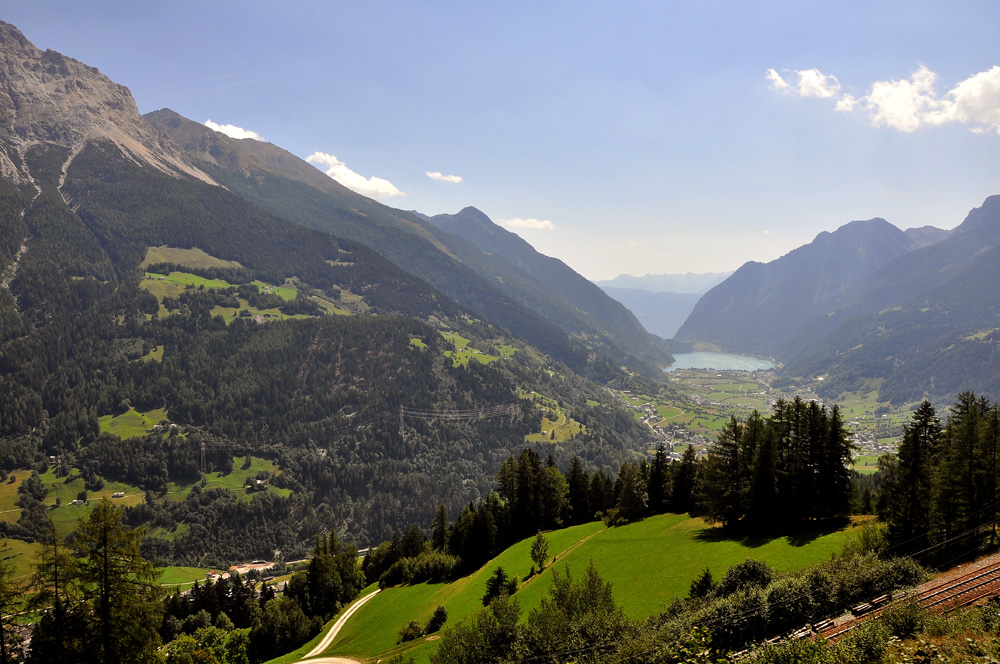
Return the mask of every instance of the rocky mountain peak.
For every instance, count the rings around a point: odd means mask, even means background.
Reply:
[[[0,21],[0,141],[6,149],[0,151],[0,175],[19,182],[33,181],[22,158],[33,145],[48,144],[69,148],[70,160],[91,140],[105,139],[113,143],[130,159],[168,173],[189,175],[210,182],[210,178],[189,163],[179,148],[144,121],[128,88],[113,82],[94,68],[52,50],[40,51],[13,25]]]

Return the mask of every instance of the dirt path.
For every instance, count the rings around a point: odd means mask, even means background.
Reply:
[[[356,660],[339,657],[319,657],[331,644],[349,618],[362,606],[378,594],[381,590],[379,589],[355,601],[333,625],[327,633],[315,647],[300,660],[294,664],[357,664]]]

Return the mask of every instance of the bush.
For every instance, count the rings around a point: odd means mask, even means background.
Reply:
[[[439,605],[436,609],[424,628],[424,634],[431,634],[439,631],[447,619],[447,612],[444,606]]]
[[[423,636],[424,632],[419,623],[412,619],[406,626],[399,631],[399,638],[396,644],[399,644],[414,640]]]
[[[438,551],[425,551],[415,558],[410,559],[411,578],[408,583],[419,583],[425,581],[438,582],[448,580],[452,575],[458,563],[458,558]]]
[[[398,560],[387,569],[379,578],[379,587],[383,588],[410,583],[413,577],[411,566],[411,559],[404,558]]]
[[[766,588],[774,578],[774,570],[764,562],[753,559],[748,559],[730,567],[721,581],[718,588],[718,593],[722,596],[728,596],[742,590],[750,588]]]

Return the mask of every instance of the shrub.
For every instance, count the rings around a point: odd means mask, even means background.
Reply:
[[[718,588],[718,593],[722,596],[728,596],[742,590],[750,588],[765,588],[771,583],[775,576],[774,571],[770,566],[760,560],[749,559],[730,567],[721,581]]]
[[[399,644],[414,640],[423,636],[424,632],[419,623],[412,619],[406,626],[399,631],[399,639],[396,644]]]
[[[431,617],[428,621],[424,628],[424,634],[431,634],[439,631],[447,619],[447,612],[444,606],[439,605],[435,610]]]

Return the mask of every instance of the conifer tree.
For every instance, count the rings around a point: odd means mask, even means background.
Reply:
[[[930,529],[931,485],[938,443],[942,428],[940,421],[931,403],[925,399],[911,417],[910,423],[904,426],[904,431],[897,453],[898,461],[892,483],[885,487],[888,511],[886,517],[889,538],[893,543],[904,544],[904,550],[917,550],[925,547],[927,535]]]
[[[97,624],[99,639],[94,645],[94,651],[102,664],[138,664],[157,661],[160,638],[155,628],[159,621],[157,573],[151,564],[142,558],[139,548],[144,532],[140,529],[130,531],[121,523],[122,511],[104,497],[89,516],[80,521],[73,544],[82,557],[78,566],[78,575],[85,599],[91,607]]]

